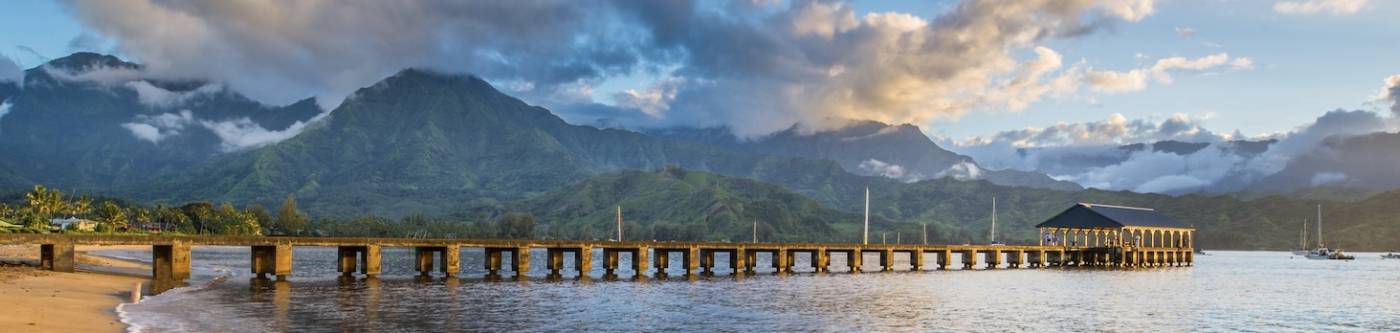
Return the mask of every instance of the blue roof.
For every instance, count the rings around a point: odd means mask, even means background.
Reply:
[[[1149,208],[1144,208],[1120,206],[1080,203],[1049,219],[1037,225],[1038,228],[1111,228],[1134,227],[1173,228],[1193,229],[1194,228]]]

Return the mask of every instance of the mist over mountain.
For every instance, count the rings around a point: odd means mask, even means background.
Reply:
[[[1380,132],[1371,134],[1349,137],[1330,137],[1312,152],[1291,160],[1281,171],[1259,180],[1250,186],[1248,190],[1273,193],[1287,192],[1314,187],[1335,187],[1385,191],[1400,187],[1400,157],[1400,133]]]
[[[140,184],[155,177],[179,172],[219,154],[256,144],[252,136],[289,128],[322,112],[310,100],[282,107],[265,106],[213,84],[194,80],[165,80],[143,77],[139,65],[125,62],[114,57],[89,53],[77,53],[25,71],[23,87],[10,92],[4,102],[5,110],[0,118],[0,151],[6,167],[29,181],[80,191],[111,192],[115,188]]]
[[[880,176],[907,182],[948,177],[961,180],[985,179],[1000,185],[1033,187],[1063,190],[1077,190],[1082,188],[1073,183],[1055,180],[1040,173],[1014,170],[989,170],[980,166],[969,157],[951,152],[937,145],[915,125],[892,125],[871,121],[853,121],[840,129],[807,133],[799,125],[768,135],[751,139],[741,139],[726,128],[671,128],[652,130],[646,133],[660,137],[709,145],[751,154],[771,155],[836,161],[845,170],[859,175]]]

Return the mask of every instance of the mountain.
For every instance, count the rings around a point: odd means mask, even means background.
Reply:
[[[284,129],[299,121],[305,121],[321,112],[311,99],[282,108],[265,106],[215,85],[193,80],[162,80],[143,78],[140,65],[125,62],[115,57],[90,53],[77,53],[26,71],[23,88],[13,92],[7,100],[10,109],[0,120],[0,156],[5,156],[4,166],[30,183],[35,182],[80,192],[110,192],[114,189],[141,184],[153,178],[178,172],[230,149],[218,130],[259,128],[277,130]]]
[[[615,238],[615,207],[622,207],[627,239],[692,240],[742,241],[751,239],[757,221],[757,233],[764,241],[816,241],[847,242],[858,241],[861,220],[859,215],[829,208],[811,199],[779,186],[748,179],[727,177],[710,173],[672,168],[652,172],[627,171],[599,176],[535,197],[516,202],[475,208],[468,215],[480,220],[488,220],[512,212],[529,212],[548,228],[543,233],[551,238],[602,239]],[[878,219],[872,222],[878,226],[888,225],[888,220]]]
[[[892,125],[871,121],[854,121],[849,125],[834,130],[805,133],[796,125],[786,130],[750,140],[737,138],[728,128],[673,128],[653,130],[646,133],[660,137],[713,146],[749,154],[771,155],[834,161],[847,171],[860,175],[883,176],[908,182],[945,177],[967,180],[974,179],[985,179],[997,184],[1066,190],[1078,190],[1082,187],[1070,182],[1058,181],[1039,173],[1013,170],[988,170],[981,167],[969,157],[957,154],[940,147],[913,125]]]
[[[655,138],[630,131],[570,125],[543,108],[528,105],[493,88],[490,84],[475,77],[440,74],[419,70],[405,70],[372,86],[360,89],[325,118],[288,140],[252,150],[222,155],[186,171],[132,192],[146,199],[169,201],[212,199],[273,204],[293,192],[312,214],[347,216],[370,213],[393,216],[417,213],[436,214],[470,202],[521,199],[602,174],[626,169],[650,171],[672,165],[736,177],[759,179],[786,186],[820,200],[829,198],[830,184],[807,180],[849,176],[831,162],[737,153],[703,145]]]
[[[1333,137],[1326,140],[1310,153],[1297,156],[1280,171],[1254,182],[1248,189],[1253,191],[1271,193],[1285,193],[1313,187],[1325,186],[1380,191],[1385,191],[1400,188],[1400,170],[1395,166],[1400,166],[1400,133],[1379,132],[1366,135],[1346,137]]]

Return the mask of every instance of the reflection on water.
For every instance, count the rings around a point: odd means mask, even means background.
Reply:
[[[480,250],[463,250],[461,278],[417,277],[408,251],[385,249],[382,278],[344,278],[335,273],[333,248],[296,248],[292,279],[281,282],[248,278],[247,248],[195,248],[193,288],[178,289],[123,309],[128,322],[141,331],[487,331],[930,331],[1211,331],[1248,329],[1260,331],[1386,331],[1400,326],[1400,263],[1363,255],[1353,262],[1314,261],[1289,258],[1287,253],[1223,252],[1198,257],[1197,267],[1121,271],[1097,269],[1025,269],[969,272],[941,271],[879,273],[866,266],[867,273],[815,273],[773,274],[765,256],[756,263],[765,273],[731,277],[722,257],[715,276],[686,275],[682,265],[674,261],[666,273],[634,277],[624,256],[616,279],[603,278],[601,266],[591,273],[594,279],[577,279],[568,263],[563,277],[554,278],[539,264],[523,280],[487,278]],[[228,275],[237,277],[210,286],[211,278]],[[845,262],[833,256],[833,269],[842,268]],[[796,266],[810,270],[801,256]]]

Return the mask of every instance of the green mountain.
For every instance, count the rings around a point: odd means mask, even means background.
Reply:
[[[180,172],[226,150],[223,140],[206,123],[247,120],[244,124],[275,130],[286,128],[296,121],[304,121],[319,113],[319,108],[310,100],[284,107],[268,107],[221,88],[198,81],[172,81],[140,78],[140,65],[125,62],[114,57],[89,53],[77,53],[26,71],[23,88],[12,92],[6,102],[10,109],[0,120],[0,156],[4,156],[3,165],[25,183],[21,190],[36,182],[80,192],[114,193],[116,189],[139,185],[156,177]]]
[[[988,170],[981,167],[969,157],[943,149],[931,140],[916,125],[892,125],[871,121],[854,121],[842,128],[806,134],[797,126],[758,138],[740,139],[726,128],[672,128],[649,131],[648,135],[703,144],[749,154],[768,155],[835,161],[846,171],[860,175],[881,176],[910,182],[914,181],[947,177],[966,180],[985,179],[1000,185],[1034,187],[1070,191],[1083,189],[1075,183],[1056,180],[1042,173],[1012,170]]]
[[[396,216],[418,213],[437,214],[471,202],[521,199],[605,173],[628,169],[647,170],[675,166],[773,182],[825,199],[830,186],[807,180],[846,174],[832,162],[743,154],[697,144],[657,139],[636,132],[569,125],[545,109],[528,105],[498,91],[478,78],[407,70],[356,92],[329,116],[290,139],[258,149],[219,156],[186,172],[156,181],[154,185],[132,192],[146,199],[172,201],[210,199],[271,204],[294,192],[312,214],[346,216],[369,214]]]
[[[547,228],[536,229],[537,235],[557,238],[592,239],[616,239],[616,209],[620,206],[625,222],[625,239],[751,241],[756,225],[758,237],[765,241],[817,241],[856,242],[861,225],[859,215],[831,209],[811,199],[778,186],[748,179],[727,177],[705,172],[669,168],[653,172],[629,171],[599,176],[529,199],[474,208],[466,215],[475,220],[491,220],[512,212],[529,212]],[[876,220],[876,225],[888,225],[888,220]]]
[[[1036,243],[1037,233],[1033,226],[1080,202],[1150,207],[1198,228],[1197,246],[1212,249],[1289,249],[1297,246],[1302,219],[1313,218],[1318,204],[1323,205],[1328,245],[1354,250],[1386,250],[1400,247],[1400,206],[1388,204],[1400,198],[1400,191],[1390,192],[1357,202],[1312,201],[1277,196],[1245,201],[1228,196],[1175,196],[1092,190],[1070,192],[1000,186],[984,181],[931,180],[909,184],[886,181],[876,177],[864,177],[871,182],[871,242],[889,241],[920,242],[926,225],[930,243],[984,243],[989,241],[991,197],[998,197],[998,239],[1010,243]],[[758,221],[761,239],[851,242],[859,240],[861,216],[863,189],[851,190],[852,203],[836,210],[781,187],[748,180],[674,168],[652,172],[631,171],[600,176],[528,199],[469,207],[454,215],[466,221],[493,221],[511,212],[533,213],[541,227],[535,228],[536,237],[609,239],[615,231],[615,207],[622,206],[628,239],[743,241],[751,236],[753,222]]]

